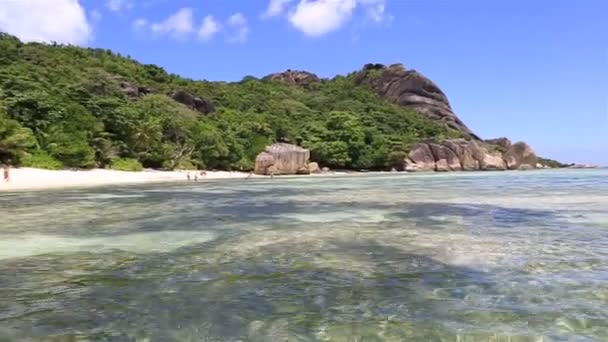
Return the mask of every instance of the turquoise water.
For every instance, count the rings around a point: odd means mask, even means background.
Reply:
[[[252,180],[0,194],[0,340],[113,341],[597,341],[608,341],[608,170],[567,170],[561,171],[432,174],[428,175],[374,175],[358,177]]]

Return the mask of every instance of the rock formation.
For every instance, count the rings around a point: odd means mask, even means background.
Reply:
[[[511,140],[505,137],[500,137],[502,138],[488,139],[484,141],[487,143],[496,146],[498,150],[499,150],[504,153],[505,152],[512,146],[512,144]]]
[[[443,145],[433,143],[429,143],[429,147],[430,147],[436,162],[436,171],[461,171],[462,167],[461,163],[457,154],[448,147]]]
[[[407,70],[401,63],[388,66],[381,64],[366,64],[354,77],[354,84],[371,88],[381,97],[391,102],[412,110],[461,133],[464,139],[454,139],[441,142],[423,142],[412,146],[408,156],[402,166],[398,167],[409,171],[456,171],[533,169],[537,167],[537,156],[529,146],[522,142],[514,144],[507,138],[482,140],[463,123],[453,111],[447,97],[436,84],[415,70]],[[264,79],[277,80],[296,86],[306,86],[322,80],[310,72],[288,70],[285,72],[268,75]]]
[[[271,154],[266,152],[261,152],[263,153],[258,154],[255,161],[254,173],[262,175],[269,174],[269,167],[273,166],[274,164],[274,158]]]
[[[130,82],[126,81],[122,76],[116,75],[112,75],[108,77],[109,80],[117,83],[122,93],[128,97],[133,99],[138,98],[153,92],[151,88],[143,86],[139,86]]]
[[[309,165],[310,151],[299,146],[285,143],[276,143],[266,147],[265,151],[260,153],[256,158],[254,173],[262,175],[268,175],[273,174],[277,175],[284,174],[309,174],[311,169]],[[318,165],[315,166],[318,170]]]
[[[410,166],[412,170],[419,171],[435,171],[435,159],[431,150],[428,144],[424,143],[419,143],[414,145],[408,155],[409,161],[413,162],[408,164],[408,160],[406,160],[406,165]]]
[[[316,75],[312,73],[305,71],[294,71],[289,69],[286,71],[281,73],[277,73],[271,74],[263,78],[265,80],[269,80],[280,81],[284,82],[288,84],[300,86],[307,86],[313,83],[320,82],[320,78]]]
[[[314,162],[312,162],[308,164],[308,168],[310,173],[313,174],[321,173],[322,172],[321,168],[320,168],[318,163]]]
[[[501,152],[501,148],[508,145],[496,145],[474,140],[453,139],[440,142],[427,141],[413,145],[405,161],[405,171],[447,171],[508,170],[506,169],[517,170],[533,169],[537,167],[537,157],[533,150],[525,143],[519,142],[510,146],[506,152]],[[499,141],[504,142],[509,139]]]
[[[531,169],[536,168],[538,161],[536,154],[529,145],[523,142],[519,142],[512,145],[507,151],[504,156],[504,158],[508,168],[511,170],[520,169]]]
[[[185,91],[179,91],[175,92],[172,96],[174,100],[187,106],[201,113],[207,114],[211,113],[215,111],[215,107],[210,102],[197,97]]]
[[[433,120],[442,122],[448,127],[459,131],[469,138],[479,139],[453,112],[446,96],[437,85],[420,73],[414,70],[408,70],[401,64],[394,64],[387,67],[381,64],[367,64],[356,76],[355,80],[356,84],[368,86],[375,90],[380,96],[400,105],[418,112],[428,117]]]
[[[502,154],[498,151],[489,151],[485,148],[483,152],[483,157],[480,161],[480,170],[489,171],[503,171],[507,169],[507,167]]]

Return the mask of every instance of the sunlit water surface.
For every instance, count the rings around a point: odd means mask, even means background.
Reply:
[[[0,340],[113,341],[343,341],[608,341],[608,170],[503,172],[499,173],[462,173],[427,175],[375,175],[358,177],[255,180],[108,188],[84,190],[0,194]]]

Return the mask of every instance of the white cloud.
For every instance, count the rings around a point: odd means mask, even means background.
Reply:
[[[147,27],[148,23],[147,19],[143,18],[139,18],[134,21],[132,25],[135,30],[137,31],[141,31],[143,30]]]
[[[237,43],[242,43],[246,41],[249,33],[249,29],[247,20],[242,13],[236,13],[229,17],[227,22],[228,26],[232,28],[234,32],[232,36],[227,41]]]
[[[289,22],[296,28],[309,36],[315,37],[323,35],[336,30],[343,26],[351,17],[357,5],[357,0],[301,0],[296,9],[289,14]]]
[[[284,12],[287,8],[288,4],[293,0],[270,0],[267,10],[262,14],[262,18],[268,18],[275,17],[284,13]]]
[[[360,0],[361,3],[365,10],[367,17],[376,23],[380,23],[392,20],[392,16],[386,12],[386,0]]]
[[[87,18],[85,10],[77,0],[55,0],[51,1],[35,0],[13,0],[6,1],[0,0],[0,30],[16,36],[25,41],[53,42],[72,44],[84,44],[92,39],[92,27]]]
[[[239,13],[236,13],[234,14],[228,18],[228,24],[232,26],[238,27],[239,26],[243,26],[247,25],[247,21],[243,14]]]
[[[178,38],[181,38],[190,33],[194,32],[194,19],[193,10],[190,8],[182,8],[163,21],[151,24],[150,27],[153,32],[161,34],[169,34],[174,36]]]
[[[285,15],[291,25],[306,35],[313,37],[318,37],[337,30],[341,28],[355,16],[356,10],[365,14],[366,21],[378,24],[391,21],[392,17],[386,10],[386,4],[387,0],[299,0],[295,2],[298,4],[291,5],[294,0],[270,0],[266,11],[262,14],[262,18],[267,18]]]
[[[107,0],[106,3],[106,7],[110,10],[114,12],[119,12],[124,9],[131,9],[133,6],[133,1],[131,0]]]
[[[198,35],[199,39],[206,41],[210,40],[213,36],[219,32],[222,26],[217,22],[213,16],[209,15],[203,19],[203,22],[199,30]]]

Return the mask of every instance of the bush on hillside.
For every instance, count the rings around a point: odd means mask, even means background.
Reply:
[[[64,168],[64,165],[59,161],[54,158],[44,151],[37,151],[32,154],[29,154],[23,157],[22,164],[20,165],[27,167],[44,169],[55,170],[60,170]]]
[[[140,171],[144,170],[142,164],[138,161],[134,159],[126,158],[122,158],[120,159],[116,159],[111,161],[110,164],[110,168],[114,170],[123,171]]]

